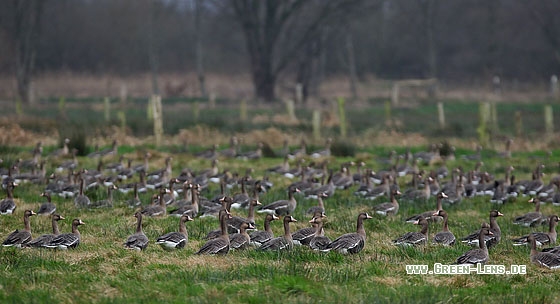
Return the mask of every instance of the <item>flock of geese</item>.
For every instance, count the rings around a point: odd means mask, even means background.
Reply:
[[[165,158],[165,167],[154,170],[150,168],[151,153],[145,153],[142,161],[134,166],[131,160],[118,155],[116,141],[106,150],[97,150],[87,156],[98,160],[98,166],[94,169],[80,168],[76,151],[68,148],[69,140],[65,140],[62,148],[47,155],[54,172],[46,176],[46,161],[42,156],[42,143],[37,144],[30,159],[19,159],[0,171],[6,196],[0,203],[0,214],[12,215],[17,208],[13,193],[20,184],[31,183],[43,184],[46,201],[37,211],[25,210],[23,216],[24,229],[17,229],[5,238],[2,245],[26,248],[48,248],[65,249],[78,247],[80,240],[79,226],[85,224],[80,218],[73,219],[71,233],[60,233],[57,222],[63,219],[50,199],[55,195],[73,200],[75,208],[113,208],[113,191],[132,194],[132,198],[125,203],[135,209],[136,231],[124,241],[123,247],[136,250],[145,250],[150,242],[143,230],[143,217],[178,217],[178,230],[159,236],[154,242],[166,250],[183,249],[188,243],[187,223],[199,217],[216,217],[219,222],[219,229],[208,232],[205,242],[195,254],[226,254],[231,250],[254,248],[273,251],[288,250],[295,246],[305,246],[320,252],[336,251],[345,254],[357,254],[364,248],[366,241],[364,221],[373,218],[367,211],[356,215],[356,230],[342,235],[333,240],[325,235],[323,225],[327,217],[323,199],[333,196],[335,192],[353,189],[353,194],[367,200],[388,197],[388,202],[371,206],[371,213],[383,217],[395,217],[399,212],[399,201],[419,202],[436,197],[436,208],[416,215],[409,215],[405,221],[419,226],[418,231],[411,231],[393,239],[396,246],[419,246],[427,244],[430,238],[433,244],[452,247],[457,241],[448,224],[448,213],[443,209],[444,204],[452,205],[474,196],[485,196],[493,203],[502,204],[522,195],[535,205],[535,211],[516,217],[513,224],[529,227],[548,225],[548,232],[535,232],[513,239],[513,245],[529,245],[531,249],[530,260],[535,264],[552,269],[560,268],[560,247],[550,247],[538,252],[537,247],[556,244],[556,229],[559,219],[557,215],[544,216],[540,211],[540,205],[547,202],[560,206],[560,176],[551,178],[549,185],[543,182],[543,164],[536,167],[530,180],[515,180],[512,166],[507,169],[503,180],[479,169],[483,165],[479,148],[475,154],[461,156],[466,160],[476,162],[474,169],[464,173],[460,167],[449,171],[444,163],[454,157],[454,151],[441,155],[442,145],[434,145],[427,151],[397,155],[393,151],[387,159],[379,159],[379,163],[388,163],[389,169],[375,172],[362,162],[341,163],[340,170],[328,169],[332,139],[327,140],[324,149],[307,153],[303,140],[301,147],[293,151],[283,149],[284,160],[282,164],[266,169],[265,178],[258,180],[252,178],[250,169],[243,175],[227,170],[219,170],[219,160],[226,158],[253,160],[261,158],[263,145],[259,144],[255,151],[240,153],[236,138],[232,137],[229,148],[219,151],[216,146],[195,156],[211,160],[212,167],[204,170],[182,169],[179,175],[173,176],[173,157]],[[458,240],[475,247],[457,258],[455,264],[470,264],[487,263],[489,259],[488,249],[499,244],[502,234],[497,221],[503,214],[495,209],[489,213],[489,222],[482,223],[479,230]],[[271,175],[283,176],[293,181],[287,188],[287,198],[263,205],[258,197],[274,186],[266,176]],[[299,195],[317,200],[317,205],[306,211],[310,218],[308,227],[292,232],[290,226],[297,220],[293,217]],[[52,219],[52,233],[32,238],[30,218],[36,214],[49,215]],[[104,187],[108,193],[104,200],[91,201],[86,190]],[[213,183],[220,184],[220,194],[211,199],[200,194]],[[443,222],[442,230],[429,238],[428,227],[433,222]],[[272,221],[282,221],[284,233],[276,237],[271,228]],[[256,228],[255,212],[265,214],[263,231]],[[138,193],[152,193],[150,205],[142,204]],[[423,164],[444,164],[428,172],[418,169]],[[247,217],[232,215],[232,209],[247,210]],[[508,158],[512,141],[507,140],[506,150],[498,155]],[[412,176],[405,189],[400,189],[406,176]],[[230,195],[225,192],[238,186],[240,192]],[[104,163],[107,158],[119,159],[114,163]],[[349,171],[356,166],[355,174]],[[313,163],[305,163],[310,157]]]

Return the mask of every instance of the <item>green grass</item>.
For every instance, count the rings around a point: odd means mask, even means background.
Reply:
[[[248,106],[248,121],[239,121],[239,102],[235,100],[219,100],[216,107],[212,109],[207,106],[207,101],[183,98],[163,99],[164,133],[169,134],[177,134],[179,130],[201,125],[214,129],[226,134],[274,127],[284,132],[304,132],[311,133],[312,109],[304,107],[297,109],[296,115],[300,123],[296,125],[288,125],[271,121],[276,114],[286,114],[284,104]],[[147,98],[130,99],[124,107],[116,99],[112,100],[110,121],[105,121],[104,117],[103,98],[66,98],[63,114],[58,107],[58,98],[46,98],[36,105],[30,106],[23,105],[23,116],[16,121],[25,129],[40,132],[56,129],[63,129],[72,124],[79,124],[90,131],[90,135],[106,126],[120,126],[116,113],[121,110],[125,113],[127,126],[132,136],[146,136],[153,134],[153,125],[147,118],[146,108],[148,103]],[[443,100],[447,126],[441,129],[437,119],[437,107],[434,101],[420,101],[412,99],[413,106],[395,107],[391,108],[391,118],[396,124],[391,128],[406,133],[421,133],[427,136],[445,137],[449,136],[458,137],[476,138],[479,115],[478,100]],[[522,114],[523,136],[531,137],[544,130],[544,107],[547,103],[541,100],[533,101],[529,100],[523,103],[503,101],[496,104],[498,125],[497,135],[506,136],[516,135],[514,118],[517,111]],[[348,136],[359,136],[367,132],[386,129],[385,100],[380,99],[361,105],[346,104],[346,111]],[[321,128],[322,136],[335,136],[339,134],[339,126],[332,125]],[[555,121],[560,121],[560,104],[551,104]],[[324,114],[337,116],[331,104],[327,104],[321,109]],[[198,103],[200,112],[196,120],[192,108],[194,102]],[[15,113],[14,105],[6,104],[6,114]],[[255,116],[268,117],[268,120],[252,121]]]
[[[262,252],[254,250],[231,252],[226,256],[197,256],[193,254],[203,245],[205,233],[218,227],[216,219],[198,218],[187,224],[189,243],[184,250],[168,252],[155,245],[154,240],[160,235],[177,229],[178,219],[169,217],[145,219],[143,228],[151,243],[144,252],[132,252],[123,248],[122,243],[135,229],[134,211],[121,204],[130,197],[115,192],[115,208],[99,210],[77,210],[70,199],[54,197],[58,211],[68,219],[59,223],[63,232],[69,231],[71,218],[79,217],[87,224],[80,227],[83,242],[76,250],[62,251],[0,248],[0,301],[4,303],[83,303],[87,302],[114,303],[129,302],[248,303],[279,302],[325,303],[490,302],[555,302],[560,299],[552,291],[557,289],[560,272],[543,269],[530,264],[528,247],[513,247],[509,238],[528,233],[531,229],[513,225],[511,219],[532,209],[526,198],[519,198],[516,202],[499,206],[490,204],[487,198],[464,199],[460,204],[444,207],[450,215],[450,228],[458,238],[479,228],[481,221],[487,221],[490,209],[498,208],[506,216],[498,219],[503,232],[502,242],[490,251],[491,264],[510,266],[514,264],[527,265],[527,275],[406,275],[406,264],[449,264],[469,248],[461,244],[448,248],[430,245],[419,248],[402,248],[393,246],[391,240],[408,231],[416,231],[418,227],[402,222],[408,215],[435,208],[434,198],[427,202],[401,203],[399,214],[394,219],[377,216],[365,222],[368,238],[364,251],[349,257],[336,253],[318,253],[299,246],[290,252]],[[371,213],[371,206],[387,199],[368,201],[352,195],[353,189],[338,190],[334,196],[325,200],[327,214],[326,233],[332,239],[344,233],[355,231],[356,215],[363,210]],[[13,230],[22,226],[21,217],[25,208],[38,209],[42,199],[38,196],[44,186],[24,184],[15,190],[18,207],[15,215],[0,217],[0,237],[4,238]],[[514,153],[514,158],[508,161],[486,157],[484,168],[502,179],[505,166],[514,163],[516,178],[527,179],[539,160],[529,158],[527,153]],[[255,162],[223,160],[219,166],[243,173],[247,167],[255,167],[254,178],[263,177],[264,169],[282,162],[279,158],[266,158]],[[209,167],[209,161],[197,159],[188,154],[175,154],[173,173],[178,174],[183,167],[198,169]],[[261,195],[263,204],[286,197],[286,185],[292,181],[276,176],[270,176],[275,185],[271,192]],[[303,214],[315,201],[298,197],[298,206],[293,216],[299,221],[292,226],[293,230],[307,226],[309,219]],[[50,220],[45,217],[32,217],[31,222],[34,236],[49,232]],[[553,151],[554,156],[547,160],[547,180],[556,175],[559,151]],[[13,160],[27,152],[15,148],[2,150],[1,158]],[[384,156],[393,147],[377,147],[358,151]],[[446,164],[450,169],[461,165],[464,170],[472,169],[474,164],[459,160]],[[100,189],[87,192],[92,200],[104,198],[106,190]],[[336,169],[351,157],[333,159],[328,167]],[[546,203],[541,209],[545,214],[558,213],[558,208]],[[81,166],[94,169],[96,161],[80,157]],[[170,147],[160,150],[160,159],[153,160],[154,167],[158,167]],[[119,152],[135,155],[135,147],[121,146]],[[212,198],[220,189],[212,184],[209,191],[202,194]],[[281,222],[272,222],[276,236],[282,233]],[[370,160],[367,166],[379,171],[382,166]],[[441,225],[430,226],[430,235],[440,230]],[[262,227],[263,216],[257,213],[257,226]],[[140,197],[146,204],[150,195],[146,194]],[[407,176],[399,180],[402,185],[409,180]],[[538,227],[534,230],[544,231],[545,227]],[[245,211],[233,211],[243,216]],[[423,147],[413,147],[414,152]]]

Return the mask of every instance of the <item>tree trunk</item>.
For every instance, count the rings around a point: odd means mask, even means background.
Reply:
[[[150,0],[151,2],[150,8],[148,14],[149,14],[148,23],[148,52],[150,69],[151,73],[152,93],[154,95],[160,95],[159,87],[158,78],[159,62],[158,45],[158,40],[156,31],[158,24],[157,19],[158,9],[158,5],[156,1]]]
[[[351,30],[348,28],[346,32],[346,48],[348,59],[348,70],[349,74],[350,86],[351,96],[353,100],[357,99],[357,76],[355,59],[354,48],[352,38]]]
[[[202,97],[206,97],[207,93],[205,81],[205,76],[203,56],[203,48],[201,38],[201,32],[202,4],[202,0],[194,0],[195,7],[194,26],[195,52],[197,73],[199,85],[200,93]]]
[[[261,70],[253,73],[253,81],[255,85],[255,95],[259,101],[269,102],[273,102],[275,99],[275,94],[276,76],[269,70]]]
[[[40,20],[44,1],[38,0],[15,0],[15,24],[16,68],[16,73],[17,89],[19,97],[23,102],[28,104],[32,102],[31,98],[31,81],[34,68],[37,48],[36,45],[38,39],[40,27]]]

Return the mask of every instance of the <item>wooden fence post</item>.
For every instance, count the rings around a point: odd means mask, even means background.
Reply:
[[[127,99],[128,92],[127,87],[128,86],[124,83],[121,83],[120,90],[120,103],[124,105],[126,103]]]
[[[65,105],[65,97],[60,97],[58,103],[58,109],[60,117],[64,119],[66,118]]]
[[[392,124],[391,103],[392,102],[386,101],[384,105],[385,119],[385,125],[388,127],[390,127]]]
[[[544,110],[545,131],[546,134],[550,136],[551,135],[553,134],[554,130],[553,114],[553,110],[551,105],[545,105]]]
[[[289,99],[285,101],[286,105],[286,108],[289,119],[292,122],[296,122],[297,120],[295,113],[295,105],[293,100]]]
[[[312,120],[313,136],[315,140],[320,140],[321,136],[320,132],[321,124],[321,115],[319,110],[314,110],[313,113]]]
[[[490,104],[487,102],[483,103],[479,103],[479,125],[477,129],[477,132],[479,136],[479,141],[482,146],[487,146],[489,142],[489,134],[488,125],[490,117]]]
[[[516,111],[515,114],[515,124],[516,136],[521,138],[523,129],[522,122],[522,115],[521,111]]]
[[[347,132],[346,118],[345,111],[345,99],[340,96],[337,101],[338,101],[339,122],[340,128],[340,134],[342,138],[346,138]]]
[[[126,114],[124,110],[119,110],[117,113],[117,117],[120,123],[121,132],[124,134],[126,133]]]
[[[301,83],[297,83],[295,87],[295,101],[297,104],[301,104],[303,101],[303,86]]]
[[[109,122],[110,120],[110,101],[109,97],[105,97],[104,100],[104,118],[106,122]]]
[[[399,86],[398,82],[394,82],[392,88],[392,98],[391,100],[393,105],[396,106],[398,105],[399,101]]]
[[[244,99],[242,99],[240,103],[240,119],[243,123],[244,122],[247,120],[247,101]]]
[[[557,100],[558,98],[558,78],[556,75],[552,75],[550,81],[550,90],[551,96],[553,100]]]
[[[199,104],[198,101],[195,101],[193,104],[193,119],[195,123],[198,123],[200,112]]]
[[[162,143],[163,129],[162,109],[161,96],[157,95],[154,95],[152,105],[153,103],[153,109],[154,128],[154,132],[156,144],[157,147],[160,147]]]
[[[209,106],[211,109],[215,109],[216,105],[216,97],[215,93],[211,92],[210,91],[209,98]]]
[[[443,102],[439,101],[437,104],[438,114],[439,124],[441,129],[444,129],[445,127],[445,116]]]

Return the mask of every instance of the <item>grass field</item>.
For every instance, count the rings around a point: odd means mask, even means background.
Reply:
[[[127,236],[133,233],[135,225],[134,211],[123,204],[130,196],[116,193],[114,209],[77,210],[70,199],[54,198],[58,212],[68,219],[60,223],[62,232],[70,231],[71,218],[80,217],[86,224],[80,227],[82,242],[78,249],[65,251],[0,248],[0,301],[7,303],[75,303],[96,302],[105,303],[138,302],[236,303],[291,302],[298,303],[451,302],[473,303],[531,302],[550,303],[559,301],[557,290],[560,272],[537,267],[529,262],[529,249],[523,246],[515,248],[508,239],[528,233],[532,229],[512,225],[512,218],[533,209],[528,197],[503,205],[492,205],[487,197],[464,199],[460,204],[444,207],[450,215],[450,230],[458,237],[464,236],[479,228],[481,222],[488,221],[488,212],[493,209],[499,209],[505,216],[498,219],[503,234],[501,243],[490,251],[490,265],[526,265],[528,273],[521,275],[407,275],[405,265],[424,264],[432,268],[434,263],[449,264],[470,248],[462,244],[447,248],[432,245],[416,248],[397,248],[390,241],[406,232],[419,230],[417,226],[404,223],[405,216],[436,208],[434,198],[427,202],[401,203],[399,214],[391,219],[376,215],[365,223],[367,238],[365,249],[357,255],[346,256],[333,252],[321,254],[299,246],[288,252],[262,252],[254,250],[231,252],[226,256],[194,256],[207,232],[218,227],[216,219],[200,218],[186,224],[190,241],[184,250],[168,252],[155,245],[154,240],[160,235],[178,229],[178,220],[172,217],[144,219],[144,230],[151,242],[144,252],[125,250],[122,245]],[[344,233],[355,231],[356,217],[363,210],[373,214],[371,206],[387,200],[368,201],[352,195],[355,186],[347,190],[337,190],[334,196],[325,200],[327,219],[325,227],[326,235],[333,239]],[[530,178],[531,171],[540,161],[545,163],[546,181],[557,174],[560,151],[554,150],[550,158],[543,157],[543,152],[515,153],[510,161],[496,158],[494,151],[484,150],[484,169],[502,179],[506,166],[513,164],[517,180]],[[14,191],[18,207],[14,215],[0,217],[0,237],[4,237],[17,228],[22,228],[22,215],[26,208],[37,210],[42,200],[39,196],[43,185],[22,185]],[[257,161],[223,160],[219,167],[242,173],[249,167],[256,169],[252,176],[261,178],[265,168],[281,163],[281,158],[265,158]],[[187,153],[174,153],[173,172],[177,175],[182,168],[202,169],[210,166],[209,161],[198,159]],[[286,197],[286,186],[292,181],[283,177],[271,176],[275,187],[260,198],[264,204]],[[393,147],[380,147],[357,151],[371,169],[378,170],[385,167],[374,161],[376,156],[385,156]],[[298,204],[294,216],[298,221],[291,229],[307,227],[309,218],[303,214],[316,201],[297,196]],[[31,217],[34,237],[50,231],[50,219],[43,217]],[[0,157],[8,160],[28,156],[20,148],[5,149]],[[465,171],[474,168],[474,163],[459,159],[447,163],[448,168],[462,167]],[[169,149],[152,150],[156,156],[152,167],[161,167]],[[120,146],[119,151],[135,158],[136,151],[146,148]],[[540,210],[546,214],[559,214],[558,208],[546,203]],[[341,163],[355,158],[332,158],[329,167],[336,170]],[[80,156],[80,167],[96,168],[93,160]],[[104,198],[104,188],[87,193],[92,200]],[[220,190],[213,184],[203,195],[211,197]],[[272,226],[276,236],[282,233],[281,223],[273,222]],[[430,235],[440,230],[441,224],[430,225]],[[263,216],[258,214],[255,222],[262,229]],[[150,199],[148,194],[140,196],[145,204]],[[399,179],[402,189],[409,177]],[[458,155],[473,152],[459,149]],[[537,227],[532,230],[544,231],[547,227]],[[401,154],[404,148],[394,147]],[[418,151],[424,147],[411,147]]]
[[[168,98],[163,100],[164,130],[166,134],[177,134],[180,130],[203,126],[227,134],[234,132],[244,132],[272,127],[288,133],[301,132],[311,133],[313,110],[320,110],[323,124],[321,130],[323,136],[339,136],[338,113],[335,101],[325,101],[319,104],[296,107],[297,123],[288,123],[286,107],[282,103],[272,104],[256,104],[249,102],[247,107],[246,120],[240,120],[240,100],[218,99],[214,108],[209,106],[208,100],[191,98]],[[345,107],[347,120],[348,136],[353,137],[388,129],[406,133],[419,132],[428,137],[458,137],[478,138],[477,129],[479,125],[479,103],[486,100],[456,99],[443,99],[446,124],[445,128],[441,128],[437,118],[438,113],[436,101],[416,98],[405,99],[400,106],[389,106],[387,98],[373,98],[367,101],[357,102],[347,101]],[[47,98],[32,106],[21,105],[19,111],[13,103],[4,103],[5,116],[11,115],[24,129],[34,131],[57,131],[64,134],[68,128],[81,129],[87,136],[94,136],[96,131],[107,126],[120,126],[119,111],[124,116],[128,134],[141,137],[153,134],[153,123],[147,118],[148,98],[133,98],[122,104],[116,99],[111,100],[108,121],[105,117],[104,103],[102,98],[71,98],[65,99]],[[546,104],[552,107],[554,121],[560,121],[560,107],[557,103],[545,100],[528,100],[524,103],[504,100],[496,104],[496,129],[492,135],[533,137],[545,130],[544,108]],[[515,114],[520,113],[522,129],[520,134],[516,134]]]

